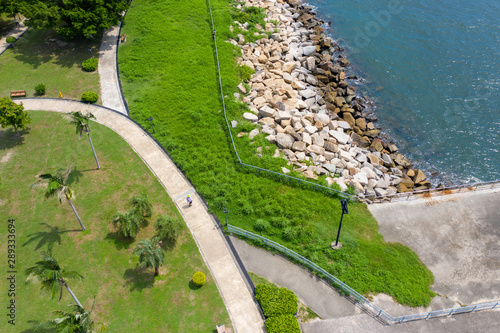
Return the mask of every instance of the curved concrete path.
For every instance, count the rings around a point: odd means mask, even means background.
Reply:
[[[120,30],[120,26],[113,26],[104,31],[99,52],[99,62],[98,71],[100,78],[101,99],[103,103],[103,106],[116,110],[126,115],[127,111],[122,95],[117,70],[116,56],[117,52],[117,46]]]
[[[110,128],[123,138],[142,159],[159,180],[175,203],[190,230],[222,296],[236,332],[244,333],[251,332],[265,332],[263,318],[250,290],[235,261],[223,235],[218,226],[207,210],[200,198],[187,180],[159,145],[139,126],[124,114],[96,105],[70,100],[31,98],[14,101],[18,103],[22,102],[26,110],[37,110],[67,113],[74,111],[89,112],[93,113],[97,122]],[[194,198],[192,207],[187,206],[185,198],[189,193]]]
[[[0,55],[8,49],[11,45],[11,43],[7,43],[5,39],[9,36],[13,36],[17,39],[25,33],[28,29],[28,27],[24,26],[23,21],[24,23],[24,18],[17,26],[7,33],[4,37],[0,38]]]

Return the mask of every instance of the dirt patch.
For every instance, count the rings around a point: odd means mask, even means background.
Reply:
[[[4,163],[8,162],[13,155],[14,154],[13,150],[9,150],[6,154],[7,155],[2,156],[1,160],[0,158],[0,163]]]

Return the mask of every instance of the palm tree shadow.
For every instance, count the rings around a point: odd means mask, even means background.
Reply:
[[[134,242],[134,239],[124,237],[124,236],[117,232],[111,232],[106,235],[105,239],[113,241],[117,250],[129,249],[130,245]]]
[[[43,328],[40,327],[41,322],[40,322],[36,320],[28,320],[28,323],[33,326],[32,327],[28,329],[22,331],[21,333],[52,333],[53,331],[53,329],[49,329]]]
[[[141,268],[137,266],[133,269],[127,269],[124,274],[124,277],[126,281],[125,285],[130,285],[130,291],[138,290],[140,291],[146,288],[150,288],[154,285],[155,279],[153,274],[145,268]]]
[[[75,167],[71,169],[71,172],[70,172],[66,181],[66,185],[70,186],[73,184],[78,182],[79,180],[83,175],[82,171],[81,171],[77,169],[79,168]]]
[[[41,225],[46,227],[49,231],[41,231],[28,235],[28,240],[22,245],[23,247],[35,242],[38,241],[38,243],[35,248],[35,252],[41,248],[46,245],[49,252],[51,252],[55,243],[57,243],[60,247],[61,243],[61,234],[69,232],[76,232],[80,230],[60,230],[58,226],[51,226],[46,223],[41,223]]]

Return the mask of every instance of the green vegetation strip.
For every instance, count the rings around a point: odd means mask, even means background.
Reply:
[[[40,259],[39,250],[51,249],[61,266],[68,270],[74,270],[84,276],[83,282],[68,279],[68,284],[86,310],[90,310],[95,296],[94,320],[105,324],[110,332],[211,332],[217,324],[225,323],[229,327],[230,320],[216,286],[189,232],[185,225],[175,245],[166,243],[166,261],[155,280],[152,268],[142,269],[138,267],[138,257],[131,252],[139,240],[155,235],[154,222],[160,216],[167,215],[180,219],[179,213],[161,185],[132,149],[118,135],[107,128],[92,122],[92,138],[102,169],[97,170],[89,143],[85,136],[80,140],[74,129],[61,114],[42,112],[29,112],[34,121],[20,139],[15,137],[12,128],[0,130],[0,211],[5,227],[0,229],[0,237],[4,246],[0,246],[0,255],[4,260],[4,273],[7,269],[7,219],[15,218],[16,232],[16,327],[7,323],[7,318],[0,323],[0,332],[31,332],[36,323],[55,318],[52,310],[68,311],[67,304],[75,303],[65,290],[61,302],[46,295],[39,295],[40,283],[23,284],[26,278],[24,271]],[[110,221],[117,211],[126,211],[133,195],[147,195],[153,206],[153,214],[147,227],[140,230],[134,241],[127,241],[120,237]],[[64,168],[69,166],[73,168],[68,180],[73,193],[73,203],[87,229],[82,232],[73,212],[66,202],[60,204],[55,197],[44,199],[44,188],[29,189],[40,173],[51,172],[51,167]],[[202,271],[208,276],[203,288],[194,287],[190,282],[195,271]],[[0,297],[1,304],[9,305],[7,278],[0,279],[0,289],[5,291]]]
[[[336,235],[341,211],[339,200],[319,192],[280,182],[272,178],[240,168],[236,161],[225,125],[218,85],[217,71],[207,2],[199,0],[162,2],[138,0],[132,2],[123,27],[123,33],[127,35],[127,42],[120,45],[118,57],[124,93],[129,104],[132,118],[150,130],[149,116],[153,116],[155,127],[155,138],[168,150],[177,166],[181,168],[208,202],[212,211],[223,221],[222,210],[227,206],[229,223],[254,232],[254,225],[259,221],[259,232],[310,259],[363,294],[385,292],[401,303],[413,306],[428,305],[433,294],[429,287],[433,281],[432,274],[411,250],[400,244],[386,243],[378,231],[378,225],[363,203],[350,204],[349,215],[345,215],[340,241],[344,244],[340,251],[333,251],[330,246]],[[229,119],[239,120],[233,134],[249,131],[255,127],[241,119],[245,106],[235,101],[233,95],[239,82],[238,69],[234,59],[240,51],[226,40],[232,36],[229,27],[232,23],[228,0],[214,0],[212,9],[217,31],[219,57]],[[237,148],[243,162],[276,171],[286,164],[286,160],[272,157],[276,148],[260,135],[252,140],[245,136],[236,139]]]
[[[28,97],[37,97],[35,86],[41,83],[47,87],[44,97],[60,97],[59,92],[66,98],[79,100],[83,92],[92,91],[96,93],[100,93],[99,78],[98,72],[87,72],[82,69],[82,61],[92,57],[98,58],[98,53],[101,41],[101,34],[89,40],[85,39],[65,40],[57,35],[54,30],[44,30],[30,29],[14,44],[14,48],[10,48],[0,55],[0,97],[9,96],[11,90],[25,90]]]

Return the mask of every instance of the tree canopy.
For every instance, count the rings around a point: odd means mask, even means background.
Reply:
[[[31,123],[31,119],[28,113],[24,109],[22,102],[20,105],[17,104],[8,97],[0,98],[0,124],[2,127],[13,126],[17,134],[19,129],[26,129],[27,124]]]
[[[11,14],[15,13],[17,9],[17,5],[18,1],[12,0],[0,0],[0,13],[7,13]]]
[[[129,2],[126,0],[77,0],[71,1],[49,0],[18,0],[19,12],[29,19],[24,24],[36,28],[56,28],[57,33],[62,36],[69,39],[82,36],[88,38],[102,30],[116,24],[120,21],[121,15],[127,8]]]

